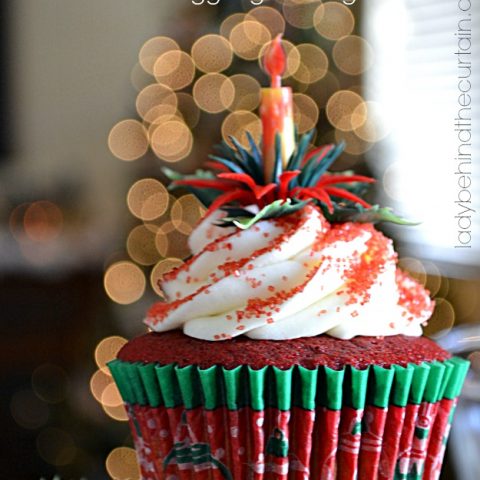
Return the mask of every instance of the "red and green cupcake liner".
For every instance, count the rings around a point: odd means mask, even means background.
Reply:
[[[375,366],[360,370],[350,366],[337,370],[322,366],[312,369],[297,366],[284,370],[271,366],[258,369],[242,366],[232,369],[216,366],[204,369],[194,366],[144,364],[114,360],[109,366],[126,406],[143,480],[211,480],[298,480],[409,479],[435,479],[439,476],[453,413],[470,362],[457,357],[446,360],[386,368]]]

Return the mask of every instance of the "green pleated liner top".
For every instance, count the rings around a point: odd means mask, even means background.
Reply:
[[[203,353],[203,341],[193,341],[176,332],[171,334],[149,334],[133,340],[109,366],[126,406],[142,473],[144,479],[196,478],[269,479],[339,479],[438,478],[452,415],[469,366],[466,360],[450,356],[430,340],[402,337],[386,340],[334,341],[336,350],[343,341],[344,355],[329,351],[330,336],[319,340],[299,339],[295,363],[289,365],[281,351],[287,342],[276,342],[267,360],[268,342],[248,341],[215,344],[209,357]],[[235,348],[242,359],[247,352],[251,361],[236,365]],[[413,342],[414,349],[401,348],[404,341]],[[389,358],[396,358],[396,363],[384,363]],[[202,347],[196,350],[195,342],[202,342]],[[155,342],[157,352],[152,351],[151,342]],[[256,348],[262,351],[256,356],[252,352]],[[349,357],[350,363],[338,364]],[[425,357],[423,361],[418,358],[419,352]],[[372,347],[366,352],[366,341]]]

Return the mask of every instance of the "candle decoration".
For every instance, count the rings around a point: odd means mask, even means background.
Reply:
[[[271,80],[270,88],[262,88],[261,95],[260,113],[263,130],[263,143],[262,148],[264,163],[265,178],[271,178],[275,157],[275,138],[277,134],[280,138],[281,158],[284,167],[294,150],[295,139],[293,115],[293,101],[291,87],[281,87],[281,78],[286,68],[286,57],[281,42],[281,35],[278,35],[271,43],[265,52],[263,65]]]
[[[388,221],[400,224],[413,224],[393,214],[391,209],[369,204],[362,197],[368,186],[374,179],[350,172],[330,173],[328,169],[343,151],[344,144],[335,145],[331,144],[311,148],[314,135],[314,129],[297,138],[293,121],[292,94],[290,87],[281,87],[281,77],[285,69],[286,59],[281,42],[281,36],[277,36],[268,46],[264,58],[264,67],[271,80],[271,87],[262,89],[260,112],[263,128],[262,139],[258,145],[247,131],[248,145],[247,149],[234,137],[229,138],[230,144],[224,141],[215,147],[217,151],[206,164],[207,169],[198,170],[192,175],[183,175],[165,167],[163,171],[172,182],[170,188],[184,187],[191,191],[208,207],[207,215],[218,209],[224,210],[227,214],[219,220],[219,226],[233,226],[246,230],[260,220],[286,215],[302,209],[309,203],[320,207],[329,222],[369,222]]]

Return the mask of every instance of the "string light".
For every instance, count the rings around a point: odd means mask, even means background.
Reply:
[[[235,88],[233,83],[230,78],[222,74],[216,73],[209,74],[206,74],[199,78],[194,85],[193,90],[193,97],[199,108],[209,113],[219,113],[229,108],[235,97]]]
[[[354,29],[355,21],[353,14],[347,6],[337,2],[329,1],[318,6],[314,14],[313,21],[316,31],[323,37],[329,40],[337,40],[351,33]]]
[[[163,215],[167,209],[169,204],[169,195],[167,190],[161,182],[155,179],[149,178],[139,180],[132,185],[129,190],[127,196],[127,204],[130,211],[135,217],[145,221],[151,221]]]

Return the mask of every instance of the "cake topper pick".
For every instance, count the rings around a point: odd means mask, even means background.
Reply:
[[[293,104],[291,87],[281,87],[281,77],[285,70],[286,58],[281,42],[280,34],[267,47],[263,61],[264,68],[271,78],[271,87],[261,89],[260,113],[263,129],[261,141],[258,145],[250,133],[246,132],[249,147],[243,146],[234,136],[216,146],[218,154],[209,156],[210,161],[206,162],[207,170],[199,169],[192,175],[183,175],[167,168],[162,169],[172,181],[171,188],[183,186],[190,190],[208,207],[207,215],[220,208],[228,212],[219,222],[220,226],[234,226],[244,230],[260,220],[290,214],[303,208],[308,204],[318,205],[329,222],[369,222],[388,221],[400,224],[413,224],[391,213],[391,209],[368,204],[362,197],[367,187],[374,179],[360,175],[354,175],[351,171],[332,173],[327,170],[344,150],[344,144],[310,147],[314,137],[314,129],[296,139],[293,117]]]

